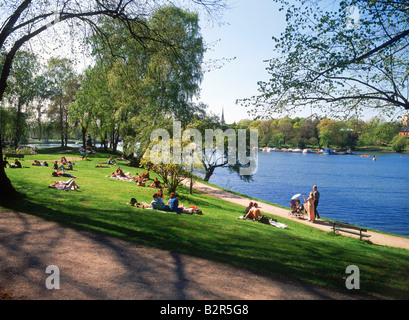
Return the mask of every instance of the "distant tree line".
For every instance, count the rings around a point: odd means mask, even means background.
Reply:
[[[402,127],[401,123],[396,121],[386,121],[379,117],[375,117],[368,121],[353,119],[345,121],[335,120],[328,118],[303,118],[297,117],[293,118],[285,117],[285,118],[265,120],[242,120],[234,124],[235,128],[250,129],[258,129],[259,137],[259,147],[280,147],[290,146],[296,148],[325,148],[329,147],[344,148],[375,147],[387,146],[392,147],[399,137],[399,132]],[[394,148],[395,151],[404,150],[406,146],[402,148]]]

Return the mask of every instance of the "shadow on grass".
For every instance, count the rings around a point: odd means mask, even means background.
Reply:
[[[388,281],[397,275],[388,274],[388,266],[384,266],[380,269],[376,258],[363,254],[357,254],[357,250],[339,246],[336,242],[300,238],[296,234],[276,229],[271,226],[260,226],[256,224],[249,224],[243,227],[252,227],[255,232],[268,230],[266,243],[262,246],[252,246],[252,240],[244,236],[235,237],[234,230],[221,230],[214,225],[208,225],[193,221],[190,225],[180,216],[134,208],[124,209],[115,217],[116,211],[84,207],[79,204],[74,204],[63,210],[54,209],[32,201],[26,197],[17,201],[11,201],[3,206],[9,209],[38,217],[80,230],[92,230],[100,234],[105,234],[136,243],[156,247],[174,252],[175,269],[179,271],[178,297],[183,300],[186,296],[184,290],[186,281],[181,260],[177,258],[176,252],[224,263],[249,270],[255,273],[270,277],[275,280],[295,279],[314,284],[323,283],[343,293],[355,294],[345,289],[345,267],[354,264],[360,266],[365,263],[364,270],[378,269],[376,274],[362,274],[361,291],[357,294],[368,293],[377,293],[383,295],[387,292],[388,296],[396,298],[409,298],[409,292],[388,287]],[[401,255],[403,266],[409,266],[408,256]],[[397,259],[395,254],[390,253],[390,259]],[[190,198],[187,194],[183,196],[186,200]],[[166,217],[166,223],[159,223]],[[203,199],[203,204],[210,205]],[[403,267],[402,276],[406,273]],[[226,235],[230,241],[226,243]]]

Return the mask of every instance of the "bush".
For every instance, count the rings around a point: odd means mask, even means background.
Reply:
[[[408,140],[408,139],[406,136],[398,135],[392,139],[392,144],[391,146],[392,150],[396,151],[397,152],[401,152],[405,150],[408,146],[409,145]]]

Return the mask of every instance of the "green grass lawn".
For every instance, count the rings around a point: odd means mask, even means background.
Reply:
[[[150,203],[154,189],[146,187],[137,187],[135,183],[115,180],[107,177],[117,167],[105,168],[94,168],[97,163],[108,160],[109,154],[92,155],[86,160],[75,161],[73,175],[77,176],[76,181],[81,191],[66,191],[51,189],[47,186],[57,179],[51,176],[52,168],[31,166],[32,160],[59,160],[61,154],[40,154],[33,156],[26,156],[22,164],[29,168],[5,170],[17,190],[25,195],[24,199],[7,204],[3,209],[16,210],[76,227],[87,228],[139,243],[160,248],[226,263],[253,271],[263,275],[301,280],[309,283],[324,285],[345,293],[367,294],[377,298],[409,299],[409,250],[371,245],[367,242],[323,231],[289,220],[277,218],[279,222],[287,224],[290,229],[281,229],[251,221],[244,221],[235,218],[244,212],[245,208],[195,192],[190,196],[188,188],[179,188],[178,193],[179,202],[187,206],[197,205],[203,211],[203,215],[182,215],[132,207],[125,204],[134,196],[138,201]],[[360,271],[360,290],[350,291],[345,288],[346,268],[350,265],[357,265]],[[122,162],[118,164],[124,171],[136,175],[144,170],[128,167]],[[81,155],[66,153],[68,157]],[[165,202],[169,198],[165,192]]]

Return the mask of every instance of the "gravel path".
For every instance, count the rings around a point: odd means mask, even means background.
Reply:
[[[323,288],[307,285],[278,278],[264,277],[245,270],[241,270],[227,265],[172,252],[146,247],[88,231],[74,229],[25,214],[0,211],[0,290],[15,299],[58,300],[90,299],[103,300],[129,299],[136,300],[258,300],[278,299],[282,300],[305,299],[351,299],[349,295],[340,294]],[[46,282],[56,285],[50,278],[56,276],[55,269],[46,274],[46,268],[51,265],[57,266],[60,274],[59,289],[47,289]]]
[[[278,207],[258,201],[257,201],[261,209],[262,214],[272,214],[276,216],[293,220],[318,228],[325,231],[331,231],[332,227],[329,223],[323,220],[319,219],[312,223],[304,219],[292,218],[289,215],[289,210]],[[254,200],[227,192],[207,185],[199,182],[195,182],[194,187],[196,189],[220,199],[241,205],[245,207],[248,206],[249,202]],[[384,234],[378,232],[369,231],[363,233],[369,235],[370,235],[369,239],[373,244],[408,249],[409,251],[409,238],[402,237]],[[344,232],[340,232],[345,236],[350,236],[355,238],[359,238],[359,235]]]

